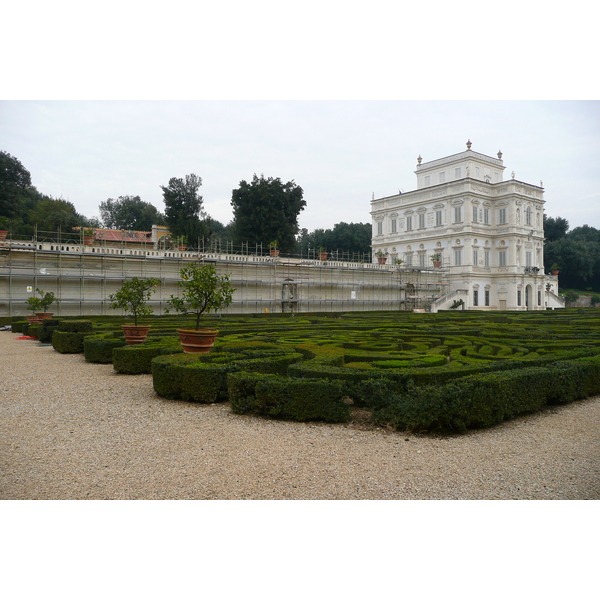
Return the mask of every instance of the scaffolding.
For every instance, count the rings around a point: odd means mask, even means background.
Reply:
[[[129,278],[157,277],[161,283],[149,303],[156,314],[164,314],[170,295],[178,295],[179,269],[190,264],[214,264],[219,274],[228,274],[235,289],[232,304],[221,313],[290,313],[395,310],[428,311],[434,301],[444,295],[448,288],[447,269],[403,267],[362,261],[340,260],[339,255],[322,260],[315,256],[273,256],[259,248],[236,249],[215,245],[206,248],[205,252],[157,248],[150,244],[142,247],[110,246],[101,244],[87,245],[75,236],[63,238],[59,235],[30,240],[5,240],[0,243],[0,316],[22,316],[28,313],[26,301],[38,288],[55,293],[56,301],[52,308],[57,315],[89,315],[120,314],[110,308],[109,295],[115,293]]]

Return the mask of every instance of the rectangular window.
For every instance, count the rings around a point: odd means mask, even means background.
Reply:
[[[445,172],[440,172],[439,175],[439,183],[444,183],[445,181]]]
[[[487,251],[484,251],[484,266],[486,267],[490,267],[490,254],[489,250],[485,250]]]
[[[425,176],[424,180],[424,184],[425,186],[429,186],[430,184],[430,176]]]
[[[407,254],[405,258],[406,258],[406,266],[408,267],[412,267],[413,262],[413,258],[412,254]]]
[[[457,168],[455,168],[455,177],[456,179],[460,179],[461,177],[461,168],[459,167]]]
[[[541,304],[541,291],[538,290],[537,295],[537,303],[539,307]]]
[[[507,266],[506,265],[506,252],[507,251],[503,250],[498,252],[498,266],[503,267]]]
[[[520,306],[521,306],[521,290],[517,290],[517,305]]]
[[[526,267],[531,267],[532,265],[532,252],[530,251],[526,251],[525,255],[526,261]]]
[[[392,233],[396,233],[397,231],[397,221],[396,219],[392,219],[391,222],[391,231]]]
[[[483,210],[484,222],[485,224],[489,224],[489,210],[488,208],[484,208]]]
[[[436,226],[441,226],[442,224],[442,212],[441,210],[437,210],[436,213]]]
[[[506,216],[506,208],[502,208],[500,209],[499,210],[499,224],[505,224],[507,223]]]
[[[473,265],[476,266],[478,265],[478,250],[474,249],[473,252]]]
[[[378,221],[377,224],[377,235],[383,235],[383,223],[382,221]]]
[[[454,262],[455,266],[461,266],[462,264],[462,250],[460,249],[456,249],[458,250],[454,250]]]
[[[425,228],[425,215],[426,214],[422,213],[418,215],[419,221],[419,228]]]
[[[530,207],[529,206],[526,210],[525,214],[526,216],[526,225],[531,226],[532,224],[532,212]]]
[[[412,229],[412,216],[407,216],[406,221],[406,227],[407,231],[413,230]]]
[[[490,294],[489,290],[485,290],[484,294],[484,298],[485,306],[490,306]]]
[[[420,253],[419,256],[419,266],[422,268],[426,267],[425,266],[426,256],[424,253]]]
[[[454,210],[454,223],[458,223],[462,222],[462,207],[455,207]]]
[[[475,169],[475,173],[476,177],[479,177],[480,175],[480,167],[476,166]]]
[[[473,293],[473,306],[478,306],[478,290],[474,290]]]
[[[478,208],[477,206],[473,206],[472,209],[472,220],[473,222],[477,222],[478,220]]]

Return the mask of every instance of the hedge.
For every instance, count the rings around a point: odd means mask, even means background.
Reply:
[[[311,421],[322,420],[328,422],[347,422],[350,418],[350,407],[344,401],[344,395],[340,383],[320,380],[301,379],[243,372],[229,374],[227,381],[232,412],[239,414],[252,413],[282,419],[298,421]]]
[[[418,389],[414,388],[403,394],[390,394],[387,406],[380,403],[373,415],[374,422],[393,426],[398,430],[429,431],[453,431],[464,432],[470,428],[489,427],[523,414],[538,411],[548,405],[564,403],[600,393],[600,356],[540,367],[532,367],[475,375],[455,380],[445,386],[428,386]]]
[[[158,356],[176,354],[182,354],[183,350],[180,344],[166,343],[148,343],[141,345],[123,345],[115,347],[112,351],[112,360],[115,372],[122,374],[150,374],[152,371],[152,360]]]
[[[113,362],[113,349],[121,347],[126,345],[126,339],[122,336],[117,336],[114,332],[95,335],[86,336],[83,343],[84,348],[83,351],[86,362],[95,363],[108,364]]]

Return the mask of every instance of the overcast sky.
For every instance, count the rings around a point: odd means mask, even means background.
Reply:
[[[99,202],[123,195],[136,195],[164,210],[160,185],[167,185],[169,178],[194,173],[203,178],[202,193],[206,212],[226,225],[231,219],[231,192],[242,179],[250,180],[254,173],[294,181],[303,188],[307,205],[299,218],[301,228],[329,228],[338,222],[370,222],[370,201],[373,193],[377,197],[415,189],[417,156],[429,161],[465,150],[469,138],[475,151],[492,156],[502,150],[506,180],[514,170],[517,179],[537,185],[543,180],[547,215],[565,217],[572,227],[587,224],[600,228],[600,102],[594,101],[235,101],[4,101],[0,103],[0,148],[17,157],[32,174],[32,181],[40,192],[69,200],[86,216],[99,215]]]

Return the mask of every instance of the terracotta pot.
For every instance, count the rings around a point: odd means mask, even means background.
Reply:
[[[386,264],[387,260],[387,257],[378,257],[378,263],[381,264]]]
[[[278,257],[280,253],[280,252],[278,249],[270,249],[270,256],[273,257]]]
[[[550,272],[552,273],[551,274],[555,276],[558,276],[559,274],[559,270],[554,270]]]
[[[120,325],[124,333],[126,341],[128,345],[140,344],[144,343],[146,339],[151,326],[144,326],[129,324],[124,325]]]
[[[182,252],[186,250],[187,246],[186,244],[179,244],[178,246],[178,250]]]
[[[215,340],[219,332],[218,330],[204,329],[197,330],[191,329],[177,329],[184,352],[189,353],[208,353],[214,345]]]
[[[8,232],[7,230],[0,230],[0,240],[4,240],[7,238]]]
[[[40,320],[48,319],[52,317],[53,315],[53,313],[49,312],[37,312],[36,315]]]
[[[328,253],[326,252],[322,252],[320,253],[319,254],[319,259],[323,261],[327,260]]]
[[[95,236],[87,236],[83,235],[84,245],[93,245],[93,244],[95,240]]]
[[[42,319],[36,314],[34,315],[27,315],[26,318],[29,324],[32,324],[41,323],[43,319]]]
[[[440,268],[441,266],[441,261],[433,261],[433,264],[434,268]]]

